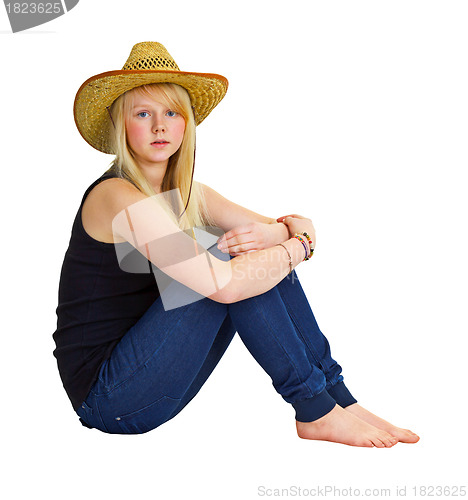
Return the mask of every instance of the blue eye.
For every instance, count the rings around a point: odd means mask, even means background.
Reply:
[[[177,114],[177,112],[170,110],[166,113],[169,117],[175,117]]]
[[[141,116],[144,115],[149,115],[149,113],[147,112],[140,112],[136,115],[143,118],[147,117],[145,116]]]

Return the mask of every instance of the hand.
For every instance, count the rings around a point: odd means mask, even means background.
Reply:
[[[235,256],[260,250],[271,247],[284,239],[280,236],[279,231],[284,232],[284,228],[279,224],[270,224],[257,222],[253,222],[244,225],[238,226],[225,233],[223,237],[219,238],[218,243],[218,248],[225,253]]]
[[[315,229],[312,223],[311,219],[302,216],[297,214],[293,214],[291,215],[283,216],[277,219],[277,222],[282,222],[288,226],[290,237],[293,237],[295,233],[307,232],[310,237],[312,241],[312,246],[315,250],[316,238]]]

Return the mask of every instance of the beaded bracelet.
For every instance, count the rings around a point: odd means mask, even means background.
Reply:
[[[312,241],[310,237],[306,231],[299,233],[295,233],[294,237],[298,238],[299,239],[305,244],[304,240],[300,237],[302,236],[306,237],[308,242],[307,246],[308,248],[306,251],[306,256],[304,260],[309,260],[312,256],[314,252],[314,248],[312,246]]]
[[[305,257],[303,260],[303,261],[308,260],[309,251],[308,244],[309,243],[306,243],[299,233],[294,234],[294,238],[298,239],[302,244],[304,248],[305,252]]]

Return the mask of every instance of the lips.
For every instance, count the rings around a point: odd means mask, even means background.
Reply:
[[[160,149],[164,148],[170,142],[163,140],[159,140],[157,141],[153,141],[155,142],[151,143],[151,146],[155,148]]]

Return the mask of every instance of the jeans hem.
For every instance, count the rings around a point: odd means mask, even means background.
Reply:
[[[316,420],[322,417],[331,411],[337,403],[325,389],[323,391],[311,398],[291,403],[296,412],[295,420],[302,422],[308,422]]]
[[[357,401],[352,395],[344,383],[341,381],[326,390],[332,398],[342,407],[344,408],[352,404],[357,403]]]

